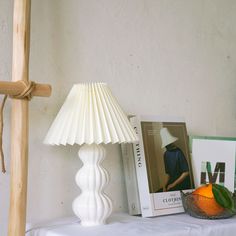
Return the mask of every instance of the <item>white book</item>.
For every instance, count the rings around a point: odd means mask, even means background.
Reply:
[[[160,190],[163,185],[165,177],[165,165],[163,159],[163,154],[165,153],[165,149],[161,149],[160,130],[164,126],[179,135],[179,140],[175,142],[183,149],[185,148],[184,152],[188,157],[189,171],[192,179],[191,165],[189,157],[188,141],[185,123],[181,122],[166,122],[161,121],[157,118],[149,117],[136,117],[138,116],[130,118],[131,124],[135,130],[139,138],[139,141],[133,145],[138,187],[141,209],[142,217],[149,217],[170,214],[183,212],[184,211],[180,194],[180,191],[166,191]],[[189,190],[190,191],[193,187],[193,181]]]
[[[122,157],[124,170],[125,182],[127,195],[128,205],[129,214],[132,215],[140,215],[141,213],[141,209],[139,195],[137,179],[135,163],[134,157],[133,146],[132,144],[124,143],[121,146]]]
[[[203,184],[210,183],[216,183],[227,187],[230,191],[235,192],[235,172],[236,142],[236,138],[212,137],[208,137],[200,136],[194,137],[194,135],[191,139],[192,147],[192,158],[195,181],[196,188]]]
[[[134,154],[137,177],[138,186],[139,194],[141,209],[142,216],[145,217],[152,216],[152,207],[151,200],[149,194],[149,186],[147,172],[145,157],[143,145],[143,141],[141,133],[141,125],[137,116],[130,118],[131,125],[132,125],[137,135],[138,135],[139,141],[134,144],[133,145]]]

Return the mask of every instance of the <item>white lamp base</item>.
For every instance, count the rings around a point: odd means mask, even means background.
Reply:
[[[106,220],[111,213],[112,209],[112,203],[108,196],[103,192],[104,187],[108,184],[109,180],[109,176],[107,171],[99,164],[104,160],[106,152],[104,147],[102,145],[92,144],[90,145],[84,144],[80,149],[78,154],[84,165],[82,167],[77,173],[75,178],[77,184],[80,188],[82,192],[74,201],[72,207],[75,214],[79,217],[81,221],[81,225],[86,226],[92,226],[106,224]]]

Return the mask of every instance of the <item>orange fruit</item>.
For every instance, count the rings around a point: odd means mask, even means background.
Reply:
[[[212,184],[209,184],[205,185],[198,188],[191,194],[198,195],[198,198],[196,198],[195,202],[199,209],[200,208],[206,215],[210,216],[214,216],[218,215],[224,211],[224,208],[217,203],[214,197],[212,190]]]

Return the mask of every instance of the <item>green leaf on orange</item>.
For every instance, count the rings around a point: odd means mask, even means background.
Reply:
[[[225,187],[218,184],[212,184],[212,191],[215,199],[218,204],[224,208],[225,208],[229,210],[234,213],[236,212],[233,196],[233,194]]]

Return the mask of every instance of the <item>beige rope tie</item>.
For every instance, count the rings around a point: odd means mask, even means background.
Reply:
[[[1,104],[0,113],[0,155],[1,159],[2,171],[4,173],[6,172],[5,165],[4,156],[2,144],[3,128],[3,110],[7,97],[7,95],[5,95],[3,100]]]
[[[0,157],[1,161],[2,171],[4,174],[6,171],[5,166],[5,162],[4,158],[2,136],[3,138],[3,114],[4,106],[6,102],[8,95],[5,95],[1,104],[0,109]],[[10,96],[11,98],[16,99],[22,99],[31,100],[32,98],[32,92],[35,88],[36,85],[35,82],[32,81],[26,82],[22,80],[20,81],[24,86],[25,87],[22,93],[16,95]]]
[[[22,80],[18,82],[21,82],[24,86],[25,87],[22,93],[15,95],[11,96],[11,98],[18,99],[24,99],[31,100],[32,98],[32,92],[35,88],[36,85],[35,82],[31,81],[26,82]]]

